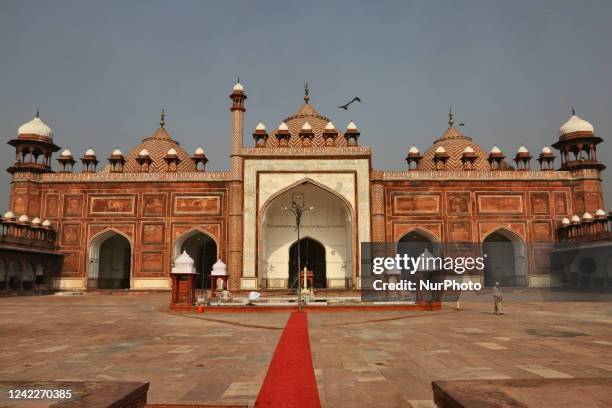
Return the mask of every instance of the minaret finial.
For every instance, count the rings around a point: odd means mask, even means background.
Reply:
[[[310,100],[309,93],[309,89],[308,84],[309,83],[305,82],[304,91],[304,99],[305,103],[309,103],[309,98]]]
[[[453,107],[449,108],[448,121],[449,127],[452,127],[454,123],[453,116],[452,108]]]
[[[575,114],[575,109],[573,105],[571,108],[572,116],[575,116],[576,112]]]
[[[164,128],[165,126],[165,109],[162,109],[160,116],[160,121],[159,123],[161,128]]]
[[[40,114],[39,109],[36,109],[36,117],[39,118],[40,116]]]
[[[240,83],[240,78],[241,77],[237,76],[237,83]]]

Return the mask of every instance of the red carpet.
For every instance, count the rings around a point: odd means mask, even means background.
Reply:
[[[317,408],[321,406],[312,362],[308,331],[307,313],[293,312],[290,317],[278,343],[263,384],[256,401],[255,407],[284,407]]]

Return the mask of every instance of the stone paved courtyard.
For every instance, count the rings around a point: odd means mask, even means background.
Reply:
[[[309,326],[314,365],[323,407],[433,407],[431,380],[535,378],[612,377],[612,302],[543,302],[517,301],[507,303],[505,316],[492,315],[490,303],[483,302],[463,302],[464,311],[455,311],[448,305],[438,312],[309,313]],[[149,403],[253,403],[288,315],[283,313],[217,314],[182,316],[164,314],[168,295],[141,294],[137,295],[102,295],[0,298],[0,380],[125,380],[150,382]]]

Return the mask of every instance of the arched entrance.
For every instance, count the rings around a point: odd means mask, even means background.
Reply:
[[[514,287],[521,287],[527,285],[524,257],[524,247],[521,239],[515,234],[506,230],[500,229],[489,234],[483,241],[483,255],[485,255],[484,282],[484,287],[493,287],[497,281],[501,286]]]
[[[401,237],[397,245],[397,254],[406,254],[411,257],[415,258],[424,253],[426,250],[433,255],[438,255],[439,249],[436,240],[430,233],[420,229],[414,229]]]
[[[183,235],[176,241],[175,248],[175,258],[184,251],[194,260],[194,266],[198,275],[196,279],[196,288],[201,289],[210,289],[211,285],[210,278],[212,267],[217,259],[217,246],[215,240],[208,235],[199,230],[193,230]]]
[[[313,284],[315,288],[327,288],[326,275],[325,247],[321,243],[309,237],[300,238],[299,244],[300,260],[300,264],[302,271],[305,266],[308,271],[313,271]],[[299,267],[298,264],[298,242],[296,241],[291,246],[289,250],[289,288],[297,288],[297,279]]]
[[[300,227],[301,245],[300,252],[302,257],[309,256],[309,268],[317,268],[320,272],[315,271],[314,282],[315,287],[344,289],[353,285],[352,279],[354,272],[353,256],[354,234],[351,210],[348,203],[340,196],[313,181],[305,180],[282,191],[268,201],[263,207],[260,217],[260,234],[258,264],[261,287],[273,289],[284,289],[292,286],[297,287],[295,280],[297,273],[297,232],[295,215],[284,208],[292,208],[293,201],[304,208],[314,207],[313,211],[304,211]],[[305,263],[302,258],[302,270]]]
[[[99,235],[91,242],[89,254],[89,266],[87,287],[91,289],[130,289],[131,265],[131,243],[125,236],[113,230],[109,230]]]

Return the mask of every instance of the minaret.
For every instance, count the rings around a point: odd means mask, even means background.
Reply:
[[[241,156],[241,151],[243,147],[243,128],[245,107],[244,102],[247,98],[242,85],[238,79],[230,96],[232,103],[231,109],[232,115],[232,135],[231,158],[231,180],[229,185],[228,210],[228,254],[227,263],[229,274],[229,289],[233,290],[237,290],[241,288],[242,267],[243,263],[242,255],[243,243],[243,219],[242,215],[243,209],[243,160]]]

